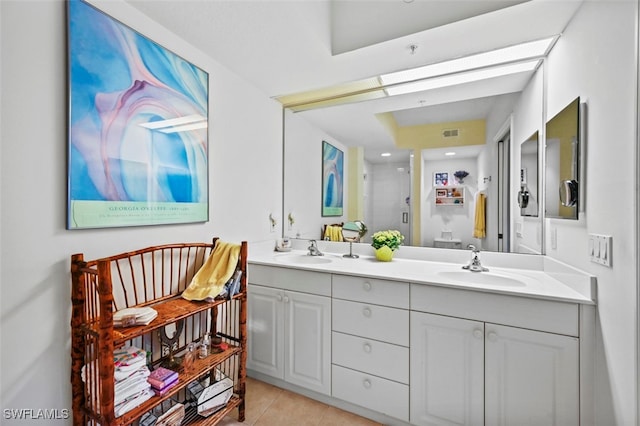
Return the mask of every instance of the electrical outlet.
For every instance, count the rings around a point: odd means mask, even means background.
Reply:
[[[591,261],[605,266],[611,267],[612,263],[612,236],[595,234],[589,234],[588,239],[588,254]]]

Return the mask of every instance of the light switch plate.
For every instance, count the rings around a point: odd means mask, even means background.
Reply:
[[[597,263],[605,266],[612,267],[612,236],[595,234],[589,234],[588,239],[588,252],[591,262]]]

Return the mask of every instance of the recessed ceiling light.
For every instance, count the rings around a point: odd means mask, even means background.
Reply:
[[[443,155],[448,156],[453,156],[457,154],[454,152],[447,152]]]
[[[391,156],[391,153],[387,152],[383,153],[380,155],[383,157],[387,157]]]

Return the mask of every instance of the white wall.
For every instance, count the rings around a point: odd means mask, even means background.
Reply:
[[[317,128],[299,115],[286,110],[285,115],[285,138],[286,142],[285,163],[285,185],[284,216],[293,211],[295,223],[291,229],[286,224],[285,229],[285,235],[292,237],[298,237],[308,239],[320,239],[323,225],[344,222],[347,216],[348,188],[348,151],[345,146]],[[335,217],[321,217],[322,187],[322,141],[327,141],[344,152],[344,215]]]
[[[635,222],[636,218],[635,157],[637,108],[635,101],[637,94],[636,76],[637,38],[636,27],[638,14],[636,1],[584,2],[550,54],[548,62],[547,120],[578,96],[588,105],[587,129],[586,208],[579,221],[551,219],[546,222],[546,254],[594,274],[598,280],[598,311],[597,318],[598,340],[596,359],[596,425],[637,425],[636,411],[639,397],[635,382],[637,377],[636,340],[637,336],[636,237]],[[589,262],[587,254],[587,236],[589,232],[613,236],[612,269]],[[552,232],[557,232],[557,248],[553,248],[550,239]]]
[[[69,258],[72,253],[83,252],[91,258],[162,243],[188,241],[209,241],[214,235],[232,241],[262,241],[278,236],[269,232],[268,214],[272,211],[279,215],[281,208],[281,108],[277,103],[241,80],[218,63],[168,32],[122,1],[104,2],[100,6],[122,21],[208,71],[210,75],[210,222],[202,224],[66,231],[66,78],[65,3],[61,0],[33,1],[4,1],[0,2],[1,81],[0,170],[0,230],[0,266],[1,408],[66,409],[71,408],[70,369],[70,287]],[[12,423],[3,418],[1,424]]]
[[[478,244],[473,234],[475,215],[475,201],[478,188],[477,184],[478,180],[477,163],[476,158],[462,158],[446,160],[431,160],[427,157],[422,157],[425,159],[423,167],[424,173],[423,185],[424,195],[422,201],[422,219],[421,223],[422,245],[428,247],[434,247],[434,238],[440,238],[442,231],[452,231],[452,238],[460,239],[462,247],[466,248],[469,244]],[[462,185],[457,185],[452,182],[449,186],[462,186],[465,190],[464,205],[435,205],[435,188],[433,184],[434,172],[447,171],[452,175],[456,170],[466,170],[469,174]]]

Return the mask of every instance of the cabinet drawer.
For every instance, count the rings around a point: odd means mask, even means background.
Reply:
[[[578,304],[504,295],[485,293],[477,291],[453,289],[419,284],[411,284],[411,309],[419,311],[514,326],[529,329],[574,336],[579,336]]]
[[[331,275],[327,273],[300,270],[294,269],[252,264],[248,266],[248,279],[249,283],[295,291],[320,295],[325,296],[331,296]]]
[[[333,299],[332,313],[333,325],[332,329],[336,331],[404,346],[409,346],[409,311],[405,310],[355,302]]]
[[[374,376],[362,373],[334,365],[332,369],[332,396],[404,421],[408,421],[409,403],[409,386]]]
[[[409,348],[349,335],[333,332],[332,345],[332,363],[348,368],[375,375],[380,377],[407,384],[409,383]]]
[[[333,275],[332,280],[333,296],[339,299],[352,300],[359,302],[370,303],[397,308],[409,309],[409,283],[398,281],[392,281],[361,277],[355,277],[344,275]]]
[[[405,282],[399,282],[361,277],[338,275],[333,275],[332,282],[333,297],[341,299],[356,301],[393,307],[409,309],[409,284]]]

